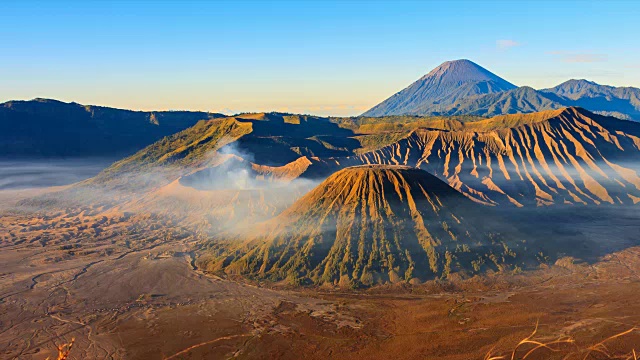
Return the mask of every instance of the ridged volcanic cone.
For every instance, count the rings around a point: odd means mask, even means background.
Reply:
[[[336,283],[367,286],[380,283],[429,279],[446,276],[452,272],[479,272],[489,267],[498,269],[515,259],[515,254],[497,233],[491,232],[492,222],[478,223],[481,207],[434,176],[422,170],[401,166],[368,165],[348,168],[336,172],[278,216],[243,236],[240,244],[232,242],[226,245],[230,250],[221,252],[217,258],[206,265],[209,270],[276,280],[287,279],[294,283]]]

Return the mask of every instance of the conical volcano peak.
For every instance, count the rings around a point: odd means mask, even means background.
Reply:
[[[431,71],[403,90],[397,93],[363,114],[365,116],[380,116],[410,114],[418,114],[437,113],[453,104],[459,99],[477,95],[497,93],[513,89],[517,87],[470,60],[463,59],[445,62]]]
[[[289,208],[285,214],[304,213],[320,204],[331,204],[334,211],[341,211],[350,206],[357,208],[372,208],[372,213],[379,211],[378,205],[386,202],[393,205],[414,203],[429,198],[439,204],[436,209],[446,202],[453,206],[466,205],[470,200],[433,175],[423,170],[406,166],[392,165],[362,165],[343,169],[333,174],[312,191]],[[321,211],[330,211],[328,208]]]
[[[330,283],[348,286],[417,281],[447,276],[451,272],[475,273],[484,269],[498,269],[503,266],[501,259],[506,259],[505,246],[491,237],[486,228],[487,218],[483,217],[483,224],[476,222],[476,204],[434,176],[420,169],[403,166],[365,166],[346,168],[335,173],[277,217],[265,223],[239,245],[232,247],[204,266],[211,271],[224,271],[229,274],[240,274],[279,281],[286,279],[294,284],[315,283]]]
[[[442,82],[459,83],[465,82],[490,81],[501,82],[515,87],[514,85],[509,83],[505,80],[492,73],[479,65],[467,59],[462,59],[460,60],[446,61],[425,75],[422,79],[431,78],[438,78],[442,79]]]

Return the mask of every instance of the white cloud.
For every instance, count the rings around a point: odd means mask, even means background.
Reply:
[[[506,39],[501,39],[496,41],[496,45],[498,49],[502,50],[506,50],[521,45],[520,43],[514,40]]]

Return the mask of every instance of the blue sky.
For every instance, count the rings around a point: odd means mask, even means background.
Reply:
[[[138,1],[128,2],[54,1],[0,1],[0,101],[44,97],[89,104],[146,110],[185,109],[227,112],[276,110],[327,115],[356,115],[403,88],[444,61],[465,58],[474,61],[515,84],[540,88],[553,86],[571,78],[586,78],[602,84],[640,87],[640,1],[544,1],[526,2],[510,1],[334,2],[290,1],[272,2]]]

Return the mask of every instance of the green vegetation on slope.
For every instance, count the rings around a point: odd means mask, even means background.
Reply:
[[[207,155],[242,136],[251,132],[252,128],[251,123],[241,123],[232,118],[224,118],[215,120],[200,121],[194,126],[171,136],[166,137],[131,156],[114,164],[99,175],[97,179],[108,179],[112,174],[136,171],[140,171],[154,167],[172,165],[196,165],[207,160]]]

